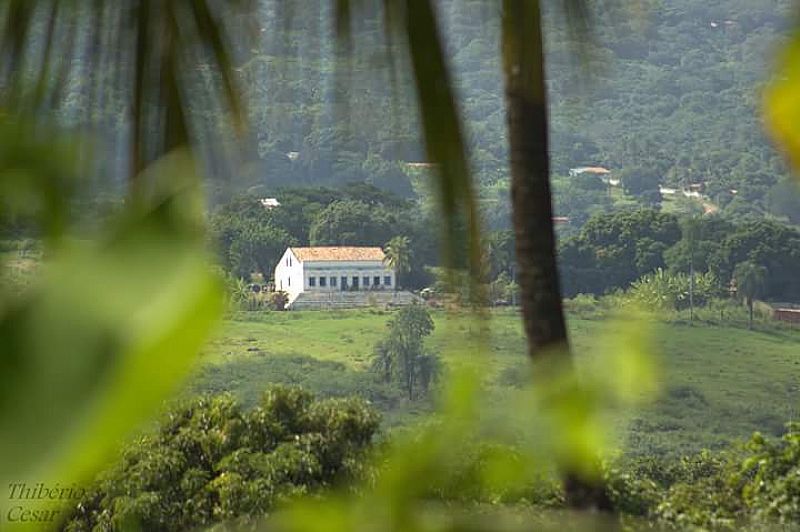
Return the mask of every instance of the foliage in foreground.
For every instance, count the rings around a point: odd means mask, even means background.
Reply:
[[[65,527],[69,531],[118,529],[130,527],[151,531],[190,529],[228,520],[241,520],[265,514],[281,501],[293,496],[310,493],[359,472],[362,462],[360,458],[378,429],[379,416],[360,399],[315,400],[312,395],[297,388],[277,387],[266,392],[259,407],[245,412],[232,396],[224,395],[198,398],[172,411],[155,434],[143,437],[128,447],[117,466],[103,475],[95,487],[80,504]]]
[[[696,455],[675,461],[667,461],[649,458],[640,460],[621,469],[610,469],[606,475],[620,513],[643,517],[663,527],[679,529],[736,530],[744,528],[771,529],[797,526],[800,520],[800,435],[796,431],[798,425],[790,424],[786,433],[779,439],[769,439],[757,432],[748,442],[718,452],[704,451]]]
[[[779,441],[756,434],[747,444],[679,459],[645,458],[604,467],[603,476],[620,517],[563,515],[564,494],[553,474],[552,461],[568,442],[543,418],[530,419],[533,440],[521,435],[519,422],[507,425],[517,429],[508,441],[483,425],[478,390],[457,392],[444,412],[407,435],[397,434],[376,463],[366,460],[378,423],[376,414],[361,401],[350,399],[315,401],[311,395],[296,388],[277,387],[266,395],[260,406],[246,413],[229,395],[199,398],[174,411],[155,435],[144,438],[127,450],[118,466],[103,477],[67,525],[67,530],[118,529],[133,525],[145,530],[179,530],[221,522],[260,527],[256,519],[286,507],[267,521],[271,530],[348,530],[367,523],[407,530],[445,530],[465,520],[476,530],[528,530],[534,521],[546,529],[555,522],[568,522],[573,529],[595,529],[621,520],[631,525],[681,529],[733,529],[790,525],[800,522],[800,437],[794,425]],[[568,413],[555,425],[574,428],[573,436],[583,441],[593,432]],[[349,491],[359,486],[355,497],[339,492],[320,492],[329,486]],[[527,405],[536,398],[523,393]],[[345,481],[369,479],[366,484]]]

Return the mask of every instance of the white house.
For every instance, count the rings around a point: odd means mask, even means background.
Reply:
[[[386,264],[384,251],[379,247],[291,247],[286,250],[275,269],[274,276],[275,289],[288,293],[290,305],[302,292],[368,291],[394,290],[396,279],[395,271]]]
[[[258,200],[265,209],[270,210],[277,207],[280,207],[280,202],[275,198],[262,198]]]

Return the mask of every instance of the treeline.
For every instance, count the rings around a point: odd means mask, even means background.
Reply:
[[[211,217],[212,236],[223,268],[234,277],[249,279],[252,273],[260,273],[266,283],[270,280],[278,260],[288,246],[320,246],[345,245],[386,247],[393,238],[400,236],[409,239],[400,262],[408,265],[408,270],[400,272],[398,283],[405,287],[423,287],[429,282],[430,275],[424,267],[439,264],[440,254],[437,244],[440,234],[436,218],[426,214],[414,203],[371,185],[352,183],[337,189],[320,187],[312,188],[281,188],[274,194],[281,206],[266,209],[260,202],[258,197],[242,196],[220,207]]]
[[[785,182],[789,171],[764,135],[760,118],[759,84],[769,76],[773,48],[782,37],[791,7],[787,0],[714,0],[700,4],[693,0],[680,0],[667,4],[647,1],[637,17],[622,7],[606,3],[594,6],[587,35],[579,35],[552,8],[546,13],[547,57],[552,124],[553,174],[563,176],[574,166],[603,165],[631,183],[631,192],[640,193],[648,203],[659,203],[658,183],[677,188],[704,182],[708,201],[732,215],[773,215],[800,222],[800,194]],[[240,43],[240,64],[256,140],[244,166],[223,181],[216,181],[216,196],[223,199],[249,187],[304,186],[339,186],[350,181],[365,182],[410,198],[415,185],[404,164],[425,159],[417,132],[415,101],[403,59],[382,32],[380,11],[352,23],[358,45],[350,56],[325,43],[333,28],[330,6],[318,0],[301,0],[281,27],[272,14],[286,9],[273,0],[260,1],[258,18],[262,39]],[[507,188],[507,155],[503,96],[499,65],[497,10],[484,0],[441,0],[438,4],[464,115],[473,165],[484,196],[496,200],[495,190]],[[586,209],[597,203],[585,198],[573,202],[565,195],[559,203],[560,214],[584,221]],[[575,63],[576,41],[592,42],[584,67]],[[198,109],[213,125],[215,114]],[[495,227],[506,219],[498,216]]]
[[[705,183],[707,200],[731,215],[772,215],[800,224],[800,193],[786,182],[788,170],[764,134],[760,117],[760,87],[770,73],[774,50],[792,21],[790,0],[677,0],[670,2],[646,2],[638,12],[612,3],[594,3],[587,29],[568,25],[551,6],[545,8],[553,175],[565,177],[572,166],[601,165],[644,186],[646,202],[660,202],[657,184],[680,188],[692,183]],[[214,132],[231,130],[224,111],[204,96],[219,81],[203,67],[187,78],[186,96],[198,143],[203,145],[214,203],[225,203],[241,193],[269,190],[282,186],[340,186],[349,182],[369,183],[403,197],[413,197],[415,186],[405,164],[425,160],[418,128],[417,108],[406,58],[383,32],[381,8],[365,9],[352,24],[352,55],[335,44],[333,3],[323,0],[298,0],[290,5],[276,0],[258,0],[254,15],[231,21],[237,38],[235,60],[251,133],[240,142],[218,145]],[[508,197],[495,194],[508,186],[507,145],[499,54],[499,11],[487,0],[439,0],[438,7],[463,114],[471,160],[483,196],[505,210]],[[130,120],[116,102],[124,100],[109,71],[88,72],[80,59],[64,92],[60,120],[95,136],[97,152],[116,153],[96,169],[96,190],[105,190],[111,180],[119,187],[128,161],[112,147],[127,135]],[[602,206],[586,195],[574,202],[566,195],[557,201],[561,214],[584,222],[587,210]],[[99,80],[108,96],[103,109],[92,109],[91,79]],[[583,66],[576,60],[577,42],[590,42]],[[33,42],[43,41],[44,24],[30,35]],[[493,220],[494,229],[508,222],[499,213]]]
[[[559,249],[563,293],[566,298],[581,294],[601,295],[629,288],[634,281],[659,270],[672,274],[710,274],[718,285],[717,294],[729,294],[738,264],[751,263],[766,270],[764,285],[757,297],[773,300],[800,301],[800,230],[772,220],[711,215],[682,217],[653,208],[633,208],[594,215],[573,235],[562,238]],[[213,215],[211,224],[223,267],[233,276],[248,279],[252,273],[261,273],[265,281],[270,281],[276,263],[287,246],[328,245],[386,246],[395,237],[407,238],[402,261],[410,266],[401,275],[400,284],[406,289],[420,289],[431,285],[443,291],[440,233],[436,217],[422,205],[383,191],[372,185],[350,184],[339,189],[319,188],[283,188],[275,194],[281,206],[267,209],[254,197],[241,197],[223,206]],[[510,229],[488,230],[484,238],[485,281],[496,284],[494,299],[511,300],[514,288],[514,238]]]
[[[581,293],[602,294],[617,289],[625,289],[634,281],[660,268],[674,273],[711,272],[717,280],[723,293],[728,290],[737,265],[750,262],[766,269],[766,280],[760,296],[767,299],[786,301],[800,301],[800,278],[796,275],[800,268],[800,231],[784,224],[762,219],[737,220],[720,216],[705,216],[681,220],[675,215],[661,212],[655,209],[641,209],[596,216],[588,221],[577,235],[562,242],[560,252],[564,295],[568,297]]]

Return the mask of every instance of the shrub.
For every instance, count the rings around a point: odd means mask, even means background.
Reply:
[[[663,523],[682,528],[693,527],[717,529],[739,529],[745,526],[761,525],[765,527],[796,524],[800,520],[800,435],[795,431],[797,426],[790,425],[788,431],[779,439],[768,439],[757,433],[744,445],[719,453],[704,452],[693,459],[682,459],[683,471],[670,487],[653,513]]]
[[[659,310],[668,311],[688,308],[689,304],[690,280],[689,276],[681,273],[671,274],[659,268],[656,272],[648,274],[633,282],[626,293],[627,299],[650,310]],[[705,305],[720,294],[719,284],[715,275],[710,273],[699,273],[695,275],[693,296],[695,305],[700,306]]]
[[[118,464],[103,475],[80,503],[66,524],[65,530],[74,531],[131,528],[156,531],[193,529],[228,520],[247,521],[265,513],[285,499],[321,489],[348,477],[362,475],[364,464],[363,456],[379,426],[378,415],[359,399],[316,400],[312,395],[298,388],[276,387],[265,394],[259,407],[245,412],[229,394],[197,398],[171,411],[155,433],[144,437],[127,448]]]
[[[572,298],[564,300],[565,309],[581,316],[593,314],[601,310],[600,304],[597,298],[590,294],[578,294]]]
[[[273,310],[282,311],[286,309],[286,306],[289,300],[287,292],[279,291],[271,294],[270,299],[270,305]]]

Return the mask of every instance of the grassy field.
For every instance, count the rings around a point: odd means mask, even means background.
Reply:
[[[632,454],[674,454],[724,446],[734,439],[746,438],[754,431],[779,434],[785,422],[798,416],[796,410],[800,400],[800,330],[749,331],[740,327],[700,324],[658,323],[653,336],[654,353],[660,365],[661,397],[627,418],[625,447]],[[251,405],[270,382],[300,384],[323,395],[362,394],[383,411],[387,427],[402,425],[432,409],[430,402],[406,402],[398,391],[374,380],[367,370],[373,345],[383,336],[390,314],[382,311],[250,313],[228,321],[204,354],[204,363],[190,391],[232,391]],[[480,324],[466,314],[435,313],[436,330],[427,344],[441,353],[448,368],[467,363],[479,363],[494,401],[501,401],[505,390],[514,384],[513,374],[525,365],[525,346],[519,319],[512,310],[494,312],[488,322],[485,349],[478,353],[472,339]],[[598,355],[596,341],[614,325],[605,319],[570,318],[571,339],[582,362]]]

